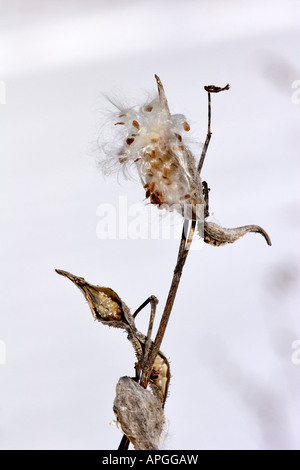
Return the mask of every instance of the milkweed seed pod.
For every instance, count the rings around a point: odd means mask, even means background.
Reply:
[[[168,394],[169,385],[171,376],[170,370],[170,366],[169,362],[164,354],[159,350],[154,362],[151,373],[149,379],[150,386],[154,394],[159,398],[163,405],[165,404]],[[146,341],[146,337],[141,333],[138,330],[135,335],[134,340],[132,343],[139,361],[142,361],[143,357],[144,349]],[[142,351],[142,354],[139,352]]]
[[[171,375],[170,374],[170,368],[169,363],[166,357],[159,351],[154,363],[150,377],[150,384],[154,392],[160,399],[164,406],[168,393],[169,384]]]
[[[113,408],[118,422],[123,432],[128,438],[136,450],[157,450],[159,445],[164,428],[165,422],[165,418],[161,402],[150,391],[143,388],[135,381],[128,377],[121,377],[116,387],[116,395]]]
[[[197,206],[203,203],[201,182],[194,157],[185,142],[184,135],[191,129],[183,115],[171,115],[164,89],[159,77],[155,76],[158,87],[158,95],[156,99],[139,107],[121,110],[116,116],[114,125],[118,128],[122,141],[121,147],[116,151],[112,161],[111,157],[104,161],[103,165],[106,169],[115,163],[125,171],[135,165],[144,188],[146,199],[159,208],[171,211],[175,210],[187,218],[195,217],[197,212]]]
[[[88,302],[90,308],[95,319],[105,324],[118,328],[122,328],[126,330],[134,330],[135,328],[134,321],[129,309],[127,306],[113,290],[107,287],[101,287],[92,285],[86,282],[84,278],[76,276],[63,270],[56,270],[57,273],[71,280],[82,292]]]
[[[247,233],[260,233],[265,239],[268,245],[271,246],[271,241],[267,233],[263,228],[256,225],[249,225],[241,227],[233,228],[228,229],[220,226],[215,223],[204,221],[204,239],[205,243],[215,246],[221,246],[229,243],[233,243],[244,236]]]
[[[82,292],[88,302],[90,308],[95,319],[106,325],[123,329],[127,332],[128,338],[132,345],[139,363],[143,362],[146,337],[138,331],[135,325],[134,319],[128,307],[121,299],[116,292],[110,288],[91,285],[83,277],[78,277],[66,271],[56,269],[57,273],[71,280]],[[160,401],[164,407],[167,396],[169,384],[171,376],[169,362],[163,353],[159,351],[155,360],[151,373],[149,381],[153,392]]]
[[[224,228],[212,222],[205,220],[209,215],[206,203],[206,195],[203,189],[199,171],[196,165],[195,158],[185,141],[185,134],[191,129],[184,115],[171,115],[163,86],[159,77],[155,75],[158,88],[158,96],[154,100],[139,107],[124,108],[118,107],[119,111],[115,116],[114,125],[118,132],[117,139],[121,140],[119,148],[108,148],[106,152],[107,158],[102,161],[102,168],[104,173],[108,173],[114,168],[122,169],[126,175],[135,166],[145,191],[145,198],[158,208],[170,211],[177,210],[184,218],[198,221],[197,226],[199,236],[204,238],[205,243],[215,246],[220,246],[234,242],[249,232],[256,232],[262,234],[270,246],[272,244],[268,235],[260,226],[251,225],[230,229]],[[230,89],[229,84],[222,88],[213,86],[205,87],[206,91],[214,93]]]

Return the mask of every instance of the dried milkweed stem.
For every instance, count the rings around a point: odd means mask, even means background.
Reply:
[[[118,450],[128,450],[128,449],[130,442],[128,438],[124,433],[123,436],[119,445]]]
[[[189,221],[185,218],[184,222],[177,260],[167,300],[152,348],[149,351],[147,347],[144,365],[140,382],[141,386],[146,388],[148,383],[155,359],[157,355],[161,345],[172,310],[179,285],[183,269],[189,252],[196,226],[196,220]],[[198,172],[200,174],[211,138],[211,92],[217,92],[229,89],[229,84],[223,88],[212,86],[204,87],[208,94],[208,126],[207,135],[198,166]],[[156,304],[152,304],[151,297],[140,306],[134,314],[134,317],[151,301],[151,314],[147,337],[148,348],[151,341],[151,335]],[[118,450],[128,450],[130,440],[124,435],[120,443]],[[206,206],[206,211],[208,211],[208,195],[209,189],[204,181],[204,191]],[[159,80],[157,85],[161,85]],[[160,89],[162,94],[163,88]]]
[[[146,388],[156,356],[160,348],[171,313],[181,277],[183,268],[187,258],[192,240],[195,231],[196,221],[192,221],[189,229],[188,230],[189,221],[185,219],[179,250],[177,261],[172,280],[168,296],[165,307],[158,329],[153,345],[151,349],[142,374],[141,385],[142,387]]]
[[[145,364],[147,362],[149,354],[151,341],[152,332],[154,321],[156,311],[156,307],[158,302],[157,298],[153,295],[150,299],[151,307],[150,319],[147,334],[145,346],[144,357]]]
[[[199,162],[198,167],[198,172],[201,173],[201,172],[205,158],[210,141],[212,133],[211,130],[211,95],[209,91],[208,94],[208,127],[206,139],[204,144]]]
[[[142,310],[153,300],[154,296],[150,296],[147,300],[143,302],[133,314],[133,318],[137,318],[136,317],[141,310]]]
[[[176,266],[174,272],[173,277],[166,304],[161,320],[156,336],[155,340],[144,368],[141,381],[141,385],[146,388],[156,356],[160,348],[164,335],[170,316],[178,288],[182,273],[183,268],[188,254],[195,230],[196,225],[196,221],[192,220],[191,222],[185,219],[183,229]],[[208,86],[204,87],[208,94],[208,126],[207,135],[198,166],[198,170],[200,174],[203,165],[212,134],[211,129],[211,93],[216,93],[229,89],[229,83],[224,87]],[[188,228],[190,223],[190,228]]]
[[[217,87],[212,85],[210,86],[206,86],[203,88],[207,91],[208,95],[208,126],[206,139],[203,148],[199,162],[198,167],[198,172],[201,173],[201,172],[205,158],[212,134],[211,129],[211,93],[217,93],[221,91],[228,90],[229,90],[230,87],[228,83],[225,87]]]

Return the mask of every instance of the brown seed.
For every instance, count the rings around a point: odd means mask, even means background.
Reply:
[[[135,162],[139,162],[137,161],[141,160],[141,157],[138,158],[133,161]]]
[[[180,134],[176,133],[175,134],[175,135],[180,142],[182,142],[182,136]]]
[[[147,106],[143,109],[147,112],[151,112],[153,110],[153,106],[149,105]]]
[[[151,194],[150,198],[150,202],[153,204],[160,204],[160,197],[158,193],[156,192],[152,194]]]
[[[151,165],[156,171],[159,171],[161,169],[159,167],[156,163],[152,162]]]
[[[120,114],[119,117],[120,118],[127,116],[126,115],[126,113],[122,113],[124,114]]]
[[[135,120],[133,120],[132,124],[135,128],[140,129],[140,127],[139,123]]]
[[[186,132],[190,131],[190,126],[185,120],[182,124],[185,131],[188,131]]]
[[[178,146],[180,150],[184,151],[185,148],[184,145],[180,145]]]
[[[153,176],[153,172],[149,169],[147,169],[148,174],[149,176]]]
[[[151,193],[154,191],[155,187],[155,183],[153,182],[151,182],[149,186],[149,189]]]
[[[155,150],[152,150],[150,157],[153,158],[157,157],[156,156]]]
[[[122,122],[116,122],[115,125],[123,125],[126,123]]]
[[[149,183],[147,183],[144,185],[144,189],[148,188],[149,187]]]
[[[119,159],[120,164],[121,163],[125,163],[127,161],[127,157],[123,156],[120,156]]]
[[[126,143],[129,145],[131,145],[134,141],[136,139],[132,138],[127,138]]]
[[[150,195],[150,201],[153,205],[154,204],[160,205],[165,203],[164,198],[163,200],[162,194],[161,192],[156,191]]]
[[[190,198],[190,194],[186,194],[184,197],[184,199],[189,199]]]
[[[151,193],[149,189],[146,191],[146,198],[149,198]]]
[[[163,174],[164,177],[167,177],[167,169],[168,168],[164,167]]]

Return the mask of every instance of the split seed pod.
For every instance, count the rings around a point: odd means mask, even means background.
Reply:
[[[158,88],[158,95],[156,99],[139,107],[135,107],[128,109],[121,109],[115,118],[118,132],[122,139],[122,145],[116,152],[114,159],[118,161],[120,168],[127,169],[135,165],[145,191],[145,198],[160,209],[165,209],[171,211],[175,210],[186,217],[185,206],[190,205],[192,209],[188,218],[192,218],[192,213],[196,214],[196,206],[203,204],[201,182],[194,157],[184,141],[184,135],[191,129],[184,115],[171,115],[163,86],[158,76],[155,76]],[[110,167],[111,157],[103,162],[104,168]]]
[[[136,329],[134,319],[129,308],[121,299],[115,291],[110,288],[91,285],[83,277],[78,277],[66,271],[56,269],[57,273],[71,280],[82,292],[88,302],[90,308],[95,319],[106,325],[123,329],[127,332],[128,338],[134,349],[138,362],[142,364],[144,356],[144,352],[146,341],[146,337]],[[158,397],[163,406],[166,400],[168,392],[168,388],[171,376],[169,362],[163,353],[159,351],[155,360],[149,381],[154,394]]]
[[[125,172],[135,166],[145,190],[145,198],[158,208],[170,211],[176,210],[186,219],[198,220],[198,232],[201,237],[204,232],[204,242],[216,246],[220,246],[234,242],[249,232],[254,232],[262,234],[270,246],[272,244],[268,235],[260,226],[251,225],[230,229],[224,228],[212,222],[204,220],[208,215],[208,209],[206,205],[206,198],[195,158],[185,142],[184,134],[191,129],[184,115],[171,115],[165,92],[159,76],[155,75],[158,88],[158,95],[156,99],[139,107],[133,107],[129,109],[120,109],[115,118],[115,125],[118,130],[122,143],[119,149],[102,162],[104,173],[111,166],[112,162],[124,170]],[[230,89],[229,84],[222,88],[214,86],[204,87],[208,93],[216,93]]]

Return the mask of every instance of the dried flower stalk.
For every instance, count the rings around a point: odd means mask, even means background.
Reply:
[[[165,92],[161,80],[155,74],[158,90],[158,97],[138,108],[123,109],[119,108],[115,118],[115,127],[120,133],[121,143],[119,148],[109,155],[103,162],[103,169],[106,173],[117,167],[126,172],[135,167],[145,190],[146,198],[159,209],[179,212],[184,218],[183,228],[177,260],[167,300],[154,341],[151,340],[154,317],[158,300],[152,295],[132,314],[127,306],[111,288],[94,286],[81,278],[59,269],[57,273],[68,278],[80,288],[87,300],[95,318],[103,324],[124,329],[134,349],[137,358],[135,380],[125,376],[118,381],[114,410],[124,433],[119,449],[127,450],[130,440],[136,449],[157,449],[164,422],[163,410],[167,396],[170,379],[170,367],[167,359],[160,349],[173,306],[183,270],[196,228],[201,236],[203,230],[205,243],[217,246],[233,243],[249,232],[261,233],[270,246],[271,242],[265,230],[256,225],[249,225],[228,229],[206,220],[209,216],[209,189],[207,183],[201,180],[200,175],[212,134],[211,129],[211,93],[217,93],[230,89],[229,85],[218,87],[211,85],[204,88],[208,94],[208,126],[206,140],[198,163],[186,143],[184,134],[191,129],[184,115],[171,115]],[[151,312],[148,330],[146,336],[139,332],[135,325],[135,316],[150,302]],[[153,395],[145,390],[149,382]]]

